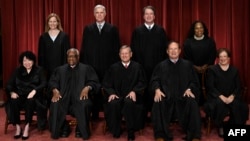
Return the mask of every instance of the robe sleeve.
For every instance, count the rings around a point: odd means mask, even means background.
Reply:
[[[206,80],[208,92],[208,94],[214,98],[219,98],[219,95],[221,95],[219,91],[219,90],[216,89],[215,82],[215,74],[213,73],[215,73],[210,67],[207,72],[207,76]]]
[[[154,95],[155,90],[159,88],[162,89],[161,87],[160,80],[160,75],[158,74],[161,74],[161,68],[159,64],[155,67],[155,68],[152,74],[152,76],[150,82],[150,92],[151,90]]]
[[[104,76],[103,83],[102,81],[103,87],[105,92],[108,96],[112,94],[115,94],[115,90],[113,89],[114,87],[113,83],[114,85],[114,79],[112,73],[113,75],[112,70],[110,67],[106,72]]]
[[[87,75],[86,82],[86,86],[91,86],[92,90],[91,91],[95,93],[97,93],[99,91],[100,87],[100,85],[98,77],[94,69],[90,66],[88,66],[87,69],[87,73],[86,77]]]
[[[137,94],[143,94],[144,92],[145,87],[146,89],[146,83],[147,79],[146,81],[146,76],[145,72],[142,67],[141,65],[138,69],[139,69],[139,74],[137,82],[138,83],[134,86],[133,91]]]

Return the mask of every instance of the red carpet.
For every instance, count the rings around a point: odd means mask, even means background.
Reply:
[[[92,123],[92,135],[89,140],[90,141],[126,141],[127,139],[127,133],[125,130],[119,139],[114,139],[110,133],[108,131],[104,136],[103,131],[103,126],[104,122],[103,113],[99,116],[102,117],[100,120]],[[8,126],[7,134],[4,134],[4,128],[5,120],[6,116],[4,108],[0,108],[0,141],[13,141],[14,139],[13,137],[15,133],[15,128],[12,124]],[[42,133],[37,130],[35,125],[30,126],[30,136],[28,140],[35,141],[49,141],[53,140],[50,137],[50,133],[47,129]],[[142,134],[139,134],[139,132],[136,133],[136,141],[154,141],[152,125],[149,122],[143,130]],[[203,124],[202,129],[202,136],[201,140],[204,141],[223,141],[223,139],[218,136],[217,133],[216,128],[212,128],[211,134],[207,135],[206,136],[205,128]],[[179,125],[177,124],[170,126],[174,136],[174,141],[183,141],[182,137],[186,136],[183,134],[181,129]],[[71,126],[72,130],[71,135],[67,138],[61,138],[57,140],[64,141],[79,141],[83,139],[75,138],[75,126]],[[250,120],[248,120],[246,124],[250,125]],[[0,88],[0,96],[2,96],[2,91]],[[73,118],[69,117],[71,116],[67,117],[69,120]],[[36,118],[34,115],[33,119],[36,120]],[[2,97],[0,97],[0,100],[2,100]],[[202,115],[204,114],[203,112]]]
[[[127,135],[125,130],[119,139],[113,139],[112,135],[108,132],[104,136],[103,131],[103,119],[102,117],[100,121],[93,122],[92,129],[92,135],[89,141],[126,141],[127,139]],[[11,125],[8,126],[7,134],[4,134],[5,113],[4,108],[0,108],[0,140],[3,141],[14,141],[13,136],[15,133],[15,127]],[[27,140],[38,141],[48,141],[53,140],[50,138],[50,134],[48,130],[46,130],[42,133],[37,130],[35,126],[31,126],[30,133],[30,138]],[[138,131],[136,134],[136,141],[152,141],[154,140],[153,135],[152,125],[151,124],[147,124],[141,135]],[[203,133],[201,141],[223,141],[223,139],[217,136],[217,133],[215,128],[213,128],[210,135],[206,135],[205,131],[205,127],[203,125],[202,129],[202,133]],[[175,124],[171,126],[171,130],[173,131],[174,139],[174,141],[182,141],[182,137],[184,137],[184,135],[179,125]],[[83,139],[75,138],[74,135],[74,130],[75,126],[71,126],[72,130],[71,135],[67,138],[61,138],[57,140],[64,141],[79,141]],[[34,117],[35,121],[36,117]],[[248,124],[250,123],[249,121]]]

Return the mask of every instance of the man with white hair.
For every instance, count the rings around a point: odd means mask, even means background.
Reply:
[[[100,82],[102,82],[105,72],[110,66],[112,64],[118,61],[119,57],[120,39],[119,35],[118,30],[116,27],[105,21],[106,13],[106,8],[102,5],[96,5],[94,8],[94,16],[96,20],[95,22],[89,25],[88,25],[84,28],[81,49],[80,53],[81,55],[80,62],[90,65],[94,68],[99,78]],[[101,94],[97,95],[99,96],[95,96],[94,100],[94,104],[92,116],[95,120],[98,118],[98,114],[103,104]]]

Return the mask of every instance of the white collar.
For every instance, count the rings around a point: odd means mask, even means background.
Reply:
[[[180,58],[176,59],[171,59],[169,60],[175,64],[179,59]]]
[[[200,40],[204,39],[204,35],[203,35],[200,37],[198,37],[194,35],[194,39],[199,40]]]
[[[152,29],[154,25],[154,22],[153,24],[149,25],[145,23],[144,24],[148,29],[150,25],[151,28]]]
[[[128,67],[130,63],[130,61],[127,63],[122,62],[123,66],[127,65]]]
[[[100,27],[103,27],[105,23],[105,21],[104,21],[101,23],[96,22],[97,26],[100,25],[102,26]]]

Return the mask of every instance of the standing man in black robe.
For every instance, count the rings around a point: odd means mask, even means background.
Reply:
[[[121,133],[121,123],[122,115],[124,115],[126,122],[128,133],[128,140],[130,141],[135,139],[134,131],[138,130],[143,128],[142,120],[143,116],[142,103],[142,95],[144,90],[146,86],[146,78],[145,73],[142,66],[138,63],[130,60],[132,56],[132,52],[130,46],[125,45],[120,48],[119,56],[122,60],[112,65],[105,75],[103,82],[103,87],[107,94],[106,104],[105,109],[105,117],[107,121],[108,128],[111,132],[115,138],[119,138]]]
[[[168,39],[165,31],[162,27],[154,23],[155,17],[155,8],[151,6],[145,6],[143,10],[143,17],[145,22],[141,25],[136,28],[133,32],[131,42],[131,46],[133,53],[133,60],[137,61],[139,63],[144,67],[148,81],[151,78],[152,72],[154,68],[159,62],[164,60],[167,56],[165,52],[166,47]],[[151,111],[153,101],[149,94],[148,93],[147,95],[148,91],[146,88],[145,93],[145,97],[144,103],[145,101],[146,111],[145,115],[147,118],[147,112]]]
[[[58,67],[53,74],[49,82],[49,87],[53,94],[51,101],[50,109],[49,122],[52,139],[57,139],[60,137],[60,133],[65,123],[65,117],[68,112],[72,113],[77,119],[76,133],[79,129],[80,135],[84,139],[88,139],[90,136],[89,122],[90,118],[90,110],[92,103],[90,98],[91,96],[91,92],[96,92],[99,88],[99,81],[97,76],[94,70],[91,66],[79,63],[79,52],[76,48],[72,48],[67,51],[67,58],[68,64]]]
[[[189,61],[179,58],[181,52],[181,48],[177,42],[171,41],[168,46],[167,51],[169,58],[163,61],[157,65],[153,72],[150,84],[151,89],[154,93],[154,102],[152,110],[152,119],[155,139],[159,140],[168,140],[174,138],[169,131],[169,127],[171,120],[177,118],[184,131],[187,135],[187,141],[199,141],[201,137],[201,120],[198,102],[199,87],[199,83],[197,75],[192,65]]]
[[[116,27],[105,21],[106,12],[106,8],[102,5],[96,5],[94,9],[94,14],[96,21],[96,22],[89,25],[85,27],[83,34],[81,50],[81,55],[80,62],[82,62],[85,64],[91,65],[95,70],[97,74],[100,81],[101,82],[102,82],[105,72],[110,66],[112,64],[118,61],[119,59],[118,52],[119,54],[120,40],[118,30]],[[93,119],[97,119],[99,115],[99,112],[103,104],[101,94],[94,97],[93,105],[94,104],[95,105],[93,111],[92,115]]]

